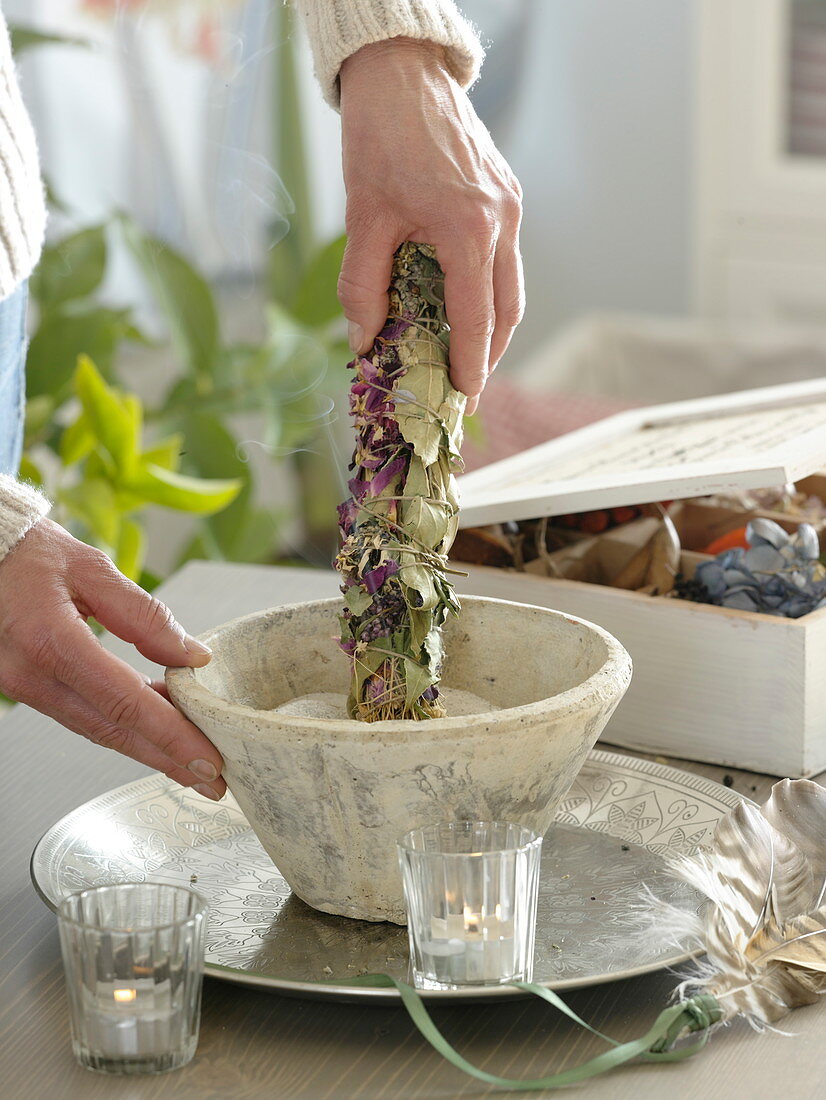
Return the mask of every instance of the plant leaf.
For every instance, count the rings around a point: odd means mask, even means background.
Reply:
[[[121,517],[112,485],[106,479],[93,477],[84,479],[80,484],[59,491],[58,499],[68,512],[81,520],[94,538],[108,549],[115,547],[119,538]]]
[[[428,668],[422,666],[412,658],[404,657],[405,669],[405,687],[406,705],[410,707],[417,702],[424,692],[434,683],[436,678]]]
[[[81,411],[76,420],[64,430],[61,436],[59,447],[60,456],[64,466],[71,466],[81,461],[91,453],[96,444],[96,437],[85,412]]]
[[[120,396],[113,388],[109,387],[89,357],[80,355],[74,381],[76,392],[91,430],[115,463],[116,468],[124,480],[128,480],[137,463],[142,431],[142,408],[136,396],[131,394]]]
[[[415,362],[416,351],[412,350],[408,353],[415,358],[394,388],[395,414],[402,435],[427,467],[437,461],[445,429],[440,418],[440,412],[446,397],[446,373],[420,362]],[[414,349],[420,344],[430,348],[430,341],[410,341]]]
[[[51,45],[64,45],[90,48],[91,42],[85,39],[42,32],[30,27],[17,24],[9,25],[12,52],[16,57],[24,51],[38,46]]]
[[[421,543],[432,549],[439,548],[446,538],[450,529],[452,518],[449,511],[450,503],[443,503],[444,495],[440,496],[437,486],[432,489],[428,473],[421,459],[413,454],[410,463],[404,489],[405,500],[400,503],[400,521],[407,535],[417,543]],[[439,468],[434,464],[434,471]]]
[[[265,508],[251,508],[244,513],[233,543],[232,561],[255,563],[272,561],[278,526],[278,516]]]
[[[104,278],[107,260],[106,234],[104,226],[95,226],[76,233],[45,249],[30,284],[33,295],[44,308],[50,309],[72,299],[84,298],[96,290]]]
[[[99,371],[106,377],[111,377],[114,354],[120,342],[127,338],[131,320],[130,310],[116,310],[100,307],[69,311],[65,306],[45,314],[32,339],[27,357],[27,395],[29,399],[43,395],[52,395],[58,404],[67,396],[70,382],[80,354],[85,354],[95,362]]]
[[[275,33],[279,46],[276,61],[276,84],[278,108],[274,118],[275,130],[273,146],[275,166],[282,180],[291,204],[288,233],[276,245],[271,254],[270,275],[272,296],[277,300],[288,304],[292,302],[296,283],[306,269],[313,247],[314,237],[312,199],[307,161],[305,131],[296,60],[296,17],[290,6],[277,5],[272,8],[272,16],[278,23]]]
[[[174,343],[194,374],[203,380],[212,380],[216,373],[221,353],[221,342],[217,309],[213,294],[207,282],[184,257],[162,242],[145,234],[131,218],[120,216],[124,237],[144,276],[168,324]]]
[[[180,464],[182,449],[184,445],[184,438],[181,433],[177,433],[157,443],[148,449],[143,451],[140,457],[141,463],[156,465],[168,470],[177,471]]]
[[[39,468],[32,460],[29,456],[24,453],[21,458],[19,473],[20,480],[42,487],[44,483],[43,477]]]
[[[136,581],[141,577],[145,552],[145,534],[143,529],[138,523],[131,519],[126,518],[122,521],[120,533],[116,548],[115,563],[120,572],[130,579]]]
[[[433,627],[434,623],[434,617],[431,610],[419,610],[410,608],[408,612],[411,637],[411,647],[416,653],[421,648]]]
[[[49,395],[44,394],[33,398],[27,399],[25,411],[25,426],[24,449],[28,449],[36,442],[40,441],[41,437],[49,431],[56,406],[55,400]]]
[[[234,478],[242,485],[234,501],[208,521],[209,530],[222,557],[234,560],[240,541],[244,538],[252,489],[250,466],[239,457],[237,440],[216,414],[205,412],[198,412],[184,418],[181,422],[185,443],[187,469],[204,478]]]
[[[344,598],[345,602],[354,615],[359,616],[363,614],[372,604],[374,597],[363,589],[357,585],[353,585],[344,591]]]
[[[338,299],[337,290],[338,279],[346,244],[346,236],[342,235],[331,241],[315,254],[297,290],[292,312],[296,319],[307,326],[318,327],[328,324],[341,315],[341,307]]]
[[[149,502],[180,511],[194,514],[209,515],[223,509],[234,500],[243,487],[241,479],[221,480],[208,480],[192,477],[166,470],[159,466],[150,464],[142,467],[123,485],[127,490]]]
[[[413,555],[401,551],[398,578],[404,589],[417,593],[420,602],[410,604],[417,610],[431,610],[438,604],[438,594],[431,570],[415,561]],[[409,562],[405,563],[405,558],[411,558]]]

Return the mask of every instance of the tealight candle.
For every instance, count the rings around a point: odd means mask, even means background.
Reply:
[[[131,986],[105,981],[97,982],[94,990],[84,986],[82,993],[84,1016],[86,1020],[89,1045],[105,1057],[112,1059],[161,1056],[180,1040],[180,1032],[184,1017],[181,1005],[175,1005],[170,980],[156,982],[151,978],[136,978]]]
[[[532,962],[541,838],[519,825],[461,822],[411,832],[398,844],[404,880],[414,982],[429,988],[453,988],[468,984],[496,984],[529,978]]]
[[[71,1019],[73,1048],[78,1061],[87,1068],[110,1073],[157,1073],[183,1065],[193,1057],[198,1038],[206,904],[193,890],[153,883],[132,884],[93,888],[65,898],[59,909],[59,926]]]

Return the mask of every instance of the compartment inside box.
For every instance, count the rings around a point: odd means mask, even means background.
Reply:
[[[802,522],[808,522],[820,532],[826,525],[826,475],[819,473],[797,481],[795,488],[803,499],[799,515],[770,506],[745,507],[737,506],[733,499],[731,503],[723,503],[711,498],[701,498],[684,501],[672,514],[683,549],[703,552],[711,541],[745,525],[751,519],[760,516],[772,520],[791,533],[795,532]],[[819,502],[823,510],[823,515],[819,514],[819,508],[806,506],[809,501]],[[744,502],[748,501],[749,495],[743,492],[742,497]]]
[[[604,593],[623,592],[653,598],[672,601],[678,615],[685,604],[770,618],[805,618],[826,599],[826,563],[812,558],[815,540],[799,531],[804,521],[814,526],[816,535],[826,530],[826,377],[817,380],[625,412],[474,471],[460,479],[460,532],[452,555],[454,560],[592,587]],[[746,525],[756,519],[773,520],[791,539],[767,528],[751,548],[746,539]]]
[[[634,564],[663,525],[663,516],[667,516],[679,541],[679,556],[667,566],[678,581],[691,581],[700,562],[711,560],[714,555],[705,552],[716,539],[742,531],[751,520],[760,517],[772,520],[793,535],[803,522],[811,522],[820,535],[822,552],[826,547],[826,474],[816,474],[801,480],[795,487],[798,495],[823,504],[823,515],[820,519],[754,506],[745,493],[740,504],[727,498],[703,498],[672,502],[665,509],[650,505],[499,524],[461,530],[450,557],[457,563],[483,565],[557,579],[641,592],[655,599],[672,598],[677,594],[668,584],[665,592],[650,584],[634,584]],[[634,518],[616,523],[616,514],[633,514]],[[796,497],[788,493],[786,506],[794,508]],[[590,533],[603,527],[599,534]]]

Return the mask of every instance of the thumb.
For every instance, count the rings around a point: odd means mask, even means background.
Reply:
[[[123,640],[135,645],[139,652],[153,662],[163,665],[200,667],[208,663],[212,651],[185,631],[166,606],[121,574],[106,555],[92,551],[79,577],[75,573],[73,588],[82,611],[93,616],[107,629]]]
[[[349,324],[349,340],[353,353],[366,353],[384,325],[388,311],[388,290],[391,279],[394,252],[400,242],[387,232],[380,232],[375,225],[351,232],[346,247],[338,283],[338,295]]]

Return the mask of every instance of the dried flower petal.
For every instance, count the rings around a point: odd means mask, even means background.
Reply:
[[[348,709],[351,716],[367,721],[442,716],[437,685],[441,669],[441,645],[433,642],[449,613],[459,609],[445,573],[446,554],[455,531],[458,507],[450,471],[460,468],[459,449],[464,398],[453,389],[448,379],[447,330],[443,304],[443,276],[431,247],[407,243],[397,252],[390,292],[391,316],[368,355],[358,357],[351,365],[356,373],[349,399],[357,436],[349,486],[352,497],[338,508],[342,544],[335,564],[342,576],[347,609],[342,616],[341,648],[351,657],[353,674]]]
[[[800,618],[826,604],[826,570],[818,559],[820,549],[817,533],[809,524],[801,524],[797,532],[791,535],[773,521],[757,518],[748,525],[746,533],[750,546],[748,550],[737,548],[725,551],[712,560],[699,565],[691,581],[680,580],[676,586],[676,595],[697,602],[791,618]]]

